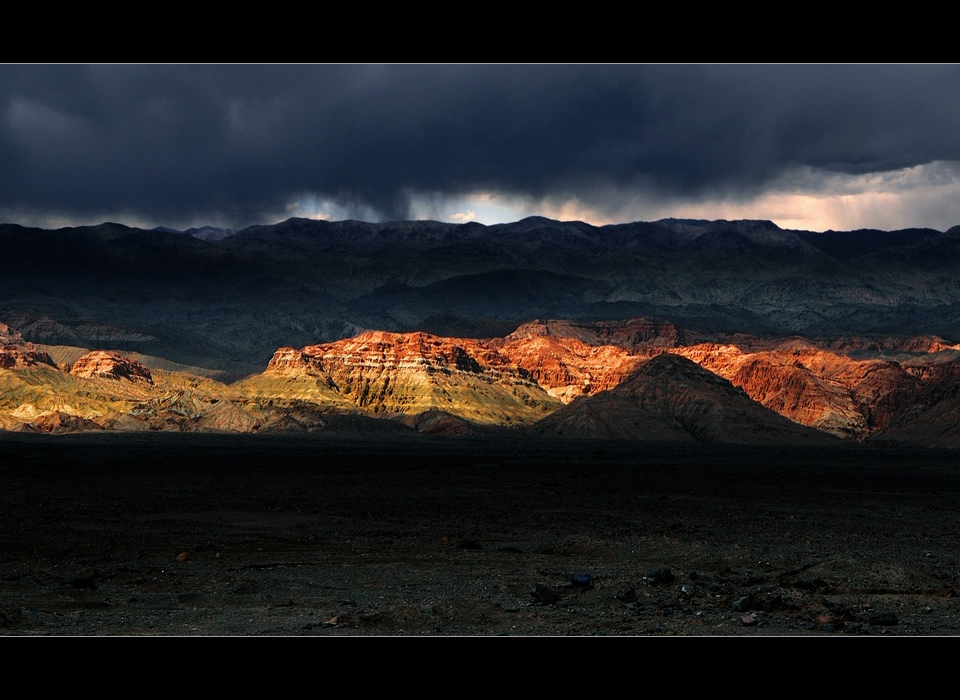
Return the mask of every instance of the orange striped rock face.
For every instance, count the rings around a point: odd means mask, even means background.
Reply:
[[[152,375],[149,369],[139,362],[130,359],[114,352],[104,351],[93,351],[79,358],[74,364],[71,370],[71,375],[87,378],[98,377],[114,379],[123,379],[135,382],[153,383]]]

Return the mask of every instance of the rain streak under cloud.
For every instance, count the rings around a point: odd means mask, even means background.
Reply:
[[[50,227],[112,220],[142,226],[243,225],[274,222],[293,216],[376,221],[413,218],[496,223],[537,215],[599,224],[670,217],[771,219],[783,227],[816,230],[924,226],[943,230],[960,223],[960,65],[847,66],[549,65],[179,65],[7,66],[0,66],[0,220]]]

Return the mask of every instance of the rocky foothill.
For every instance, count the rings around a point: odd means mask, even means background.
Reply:
[[[85,378],[97,377],[153,384],[153,378],[149,369],[139,362],[130,359],[116,352],[100,351],[94,351],[84,355],[76,360],[70,371],[72,375]]]
[[[50,356],[46,353],[35,349],[28,345],[7,345],[0,348],[0,369],[22,369],[44,365],[56,368],[56,365]]]

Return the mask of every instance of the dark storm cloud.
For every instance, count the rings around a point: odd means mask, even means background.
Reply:
[[[539,197],[568,195],[599,198],[604,186],[653,188],[666,194],[695,195],[708,191],[756,192],[791,167],[804,166],[847,174],[883,171],[940,160],[960,160],[960,66],[3,66],[0,73],[0,209],[78,214],[128,210],[162,222],[220,214],[240,224],[250,223],[304,192],[322,194],[357,210],[370,205],[390,219],[407,216],[409,191],[455,193],[483,190]]]

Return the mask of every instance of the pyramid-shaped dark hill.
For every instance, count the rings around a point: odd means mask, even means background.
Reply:
[[[743,390],[685,358],[664,353],[650,360],[614,389],[588,397],[581,397],[533,425],[530,430],[538,434],[564,437],[760,444],[836,444],[838,439],[819,431],[796,424],[751,400]]]

